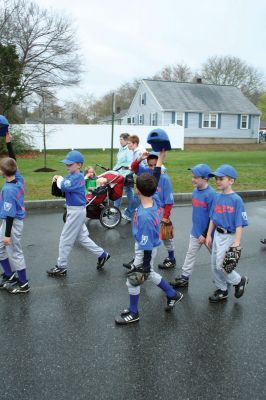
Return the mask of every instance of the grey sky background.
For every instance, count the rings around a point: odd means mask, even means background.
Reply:
[[[138,0],[132,1],[118,0],[36,0],[39,5],[47,8],[51,8],[70,17],[77,31],[84,63],[85,72],[82,83],[79,88],[61,91],[61,97],[68,98],[83,93],[90,93],[98,97],[126,82],[130,82],[135,78],[144,78],[152,76],[166,65],[183,62],[190,66],[195,72],[199,70],[201,65],[208,57],[216,55],[229,55],[239,57],[262,72],[266,77],[266,4],[265,0],[165,0]]]

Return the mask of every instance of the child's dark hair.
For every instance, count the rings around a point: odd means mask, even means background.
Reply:
[[[7,157],[5,157],[0,160],[0,168],[2,172],[5,176],[14,176],[17,170],[17,165],[15,160],[11,158]]]
[[[149,154],[147,158],[147,161],[151,159],[155,159],[158,160],[158,155],[154,154]]]
[[[136,182],[136,186],[139,191],[143,196],[150,197],[154,195],[156,191],[157,187],[157,182],[154,176],[149,173],[142,173],[141,175],[137,177]]]

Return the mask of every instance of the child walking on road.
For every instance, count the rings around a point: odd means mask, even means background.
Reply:
[[[240,196],[233,191],[232,187],[237,177],[237,172],[231,165],[225,164],[220,166],[217,170],[208,176],[215,176],[217,188],[223,192],[217,194],[212,209],[210,222],[206,240],[206,244],[210,247],[212,246],[212,270],[213,280],[217,289],[215,291],[212,296],[209,297],[209,301],[213,303],[217,303],[225,300],[228,296],[228,290],[231,283],[235,289],[235,298],[240,298],[244,293],[245,288],[249,279],[245,276],[241,276],[234,270],[227,274],[222,267],[223,260],[226,252],[231,247],[239,247],[241,242],[243,227],[248,225],[247,214],[246,214],[243,201]],[[212,232],[215,230],[213,242],[212,241]]]
[[[110,255],[95,243],[88,235],[88,230],[85,224],[86,218],[86,210],[85,185],[84,176],[80,171],[84,161],[84,157],[80,152],[73,150],[68,153],[66,157],[62,162],[67,166],[68,174],[65,178],[57,175],[53,177],[53,180],[65,195],[66,199],[67,211],[66,223],[65,223],[60,237],[59,248],[59,255],[56,266],[47,271],[48,276],[61,277],[67,275],[67,261],[71,250],[76,240],[84,247],[98,256],[97,269],[101,269],[110,257]]]
[[[211,208],[216,194],[215,190],[207,183],[209,179],[208,175],[211,171],[210,167],[206,164],[198,164],[190,169],[192,176],[192,184],[194,185],[194,189],[192,193],[192,227],[190,235],[189,244],[187,252],[180,276],[175,278],[170,284],[175,288],[182,287],[188,287],[189,283],[189,279],[193,271],[196,260],[196,257],[200,249],[205,243],[209,224]]]
[[[153,270],[153,264],[157,252],[157,248],[160,244],[159,234],[160,228],[160,222],[162,215],[162,209],[160,206],[160,200],[154,195],[156,191],[160,175],[161,166],[165,155],[165,151],[161,151],[153,176],[149,173],[144,173],[137,177],[136,185],[137,191],[141,204],[135,212],[132,223],[132,231],[135,241],[135,255],[134,262],[135,268],[128,273],[127,284],[129,296],[129,307],[123,311],[120,315],[115,318],[116,324],[123,325],[139,321],[138,303],[140,294],[140,285],[146,280],[150,280],[162,290],[166,295],[166,305],[165,310],[168,311],[172,310],[176,303],[182,299],[183,295],[172,288],[161,276]]]
[[[0,163],[0,173],[6,181],[2,189],[0,196],[0,219],[2,219],[2,224],[0,232],[0,262],[4,271],[0,285],[0,289],[6,289],[9,293],[16,294],[29,292],[30,288],[28,282],[26,274],[26,265],[21,244],[21,239],[23,228],[23,221],[25,217],[24,194],[24,179],[17,169],[16,159],[11,142],[11,136],[8,132],[6,135],[6,141],[9,157],[4,157]]]

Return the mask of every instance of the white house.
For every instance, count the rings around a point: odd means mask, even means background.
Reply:
[[[185,83],[169,81],[143,79],[127,112],[123,119],[122,124],[160,126],[179,125],[184,127],[184,131],[185,143],[253,143],[258,141],[260,122],[260,112],[252,102],[246,97],[242,93],[239,89],[233,86],[224,86],[209,84],[203,84],[200,79],[197,83]]]

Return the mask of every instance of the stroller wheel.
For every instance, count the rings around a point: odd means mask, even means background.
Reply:
[[[104,207],[100,215],[100,223],[105,227],[109,229],[111,229],[115,227],[120,223],[121,219],[121,213],[119,209],[117,207],[113,206],[108,206]]]

